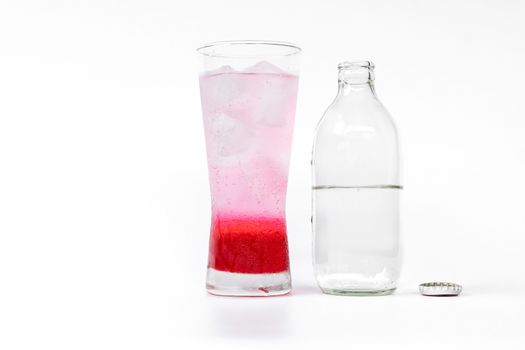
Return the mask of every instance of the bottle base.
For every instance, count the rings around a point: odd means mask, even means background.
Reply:
[[[322,292],[326,294],[342,296],[377,296],[390,295],[397,289],[395,288],[379,290],[351,290],[337,289],[321,288]]]
[[[221,296],[274,296],[285,295],[291,291],[291,279],[289,271],[277,273],[252,274],[244,273],[235,273],[216,270],[208,267],[206,289],[211,294]]]

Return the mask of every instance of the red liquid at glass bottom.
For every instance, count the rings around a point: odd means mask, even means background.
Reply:
[[[253,274],[276,273],[284,272],[289,270],[289,263],[286,224],[284,218],[249,217],[245,218],[218,217],[213,220],[211,230],[209,260],[209,268],[226,272]]]

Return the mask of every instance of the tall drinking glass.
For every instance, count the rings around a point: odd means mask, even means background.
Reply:
[[[197,50],[203,61],[203,71],[200,76],[200,90],[206,142],[212,213],[207,278],[207,289],[211,294],[237,296],[265,296],[287,294],[291,287],[285,213],[288,172],[296,103],[300,48],[290,43],[253,41],[230,41],[207,44]]]

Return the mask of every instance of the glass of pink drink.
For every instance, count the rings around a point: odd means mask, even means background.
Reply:
[[[212,213],[207,280],[207,289],[211,294],[237,296],[265,296],[286,294],[291,290],[291,285],[285,215],[287,180],[294,122],[298,80],[298,57],[301,49],[293,45],[279,42],[233,41],[209,44],[198,49],[204,60],[204,70],[200,77],[200,88],[206,143],[211,196]]]

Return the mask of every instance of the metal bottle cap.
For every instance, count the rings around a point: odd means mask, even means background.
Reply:
[[[419,289],[421,294],[427,296],[458,296],[462,290],[462,286],[458,284],[447,282],[429,282],[427,283],[423,283],[419,285]]]

